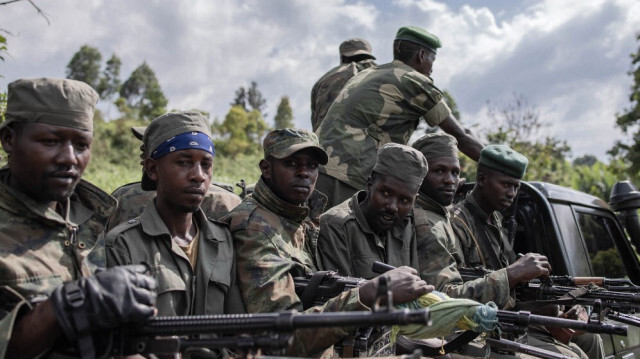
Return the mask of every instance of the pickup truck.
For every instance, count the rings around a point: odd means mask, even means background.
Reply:
[[[640,193],[632,183],[625,181],[616,183],[612,190],[609,204],[594,196],[575,190],[543,182],[523,182],[519,190],[515,214],[517,225],[514,242],[514,250],[518,253],[536,252],[546,255],[551,263],[554,275],[605,277],[626,277],[636,284],[640,284],[640,264],[637,253],[633,247],[640,249],[640,225],[637,212],[640,207]],[[640,328],[630,325],[627,337],[607,335],[602,336],[608,358],[640,358]],[[464,186],[469,189],[470,183]]]

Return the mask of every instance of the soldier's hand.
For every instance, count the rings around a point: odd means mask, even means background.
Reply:
[[[399,304],[408,302],[434,290],[433,286],[428,284],[418,276],[418,272],[413,268],[404,266],[389,271],[382,275],[374,278],[359,288],[360,298],[362,303],[370,307],[374,304],[381,276],[387,276],[387,283],[391,285],[392,297],[394,304]],[[383,298],[382,304],[386,304],[386,298]]]
[[[511,287],[520,282],[528,281],[543,276],[549,276],[551,271],[551,267],[547,258],[548,257],[535,253],[528,253],[521,257],[515,262],[510,265],[506,268],[509,285]]]
[[[108,329],[117,327],[123,324],[143,321],[150,317],[154,314],[156,295],[156,283],[155,279],[145,274],[147,268],[142,265],[130,265],[126,266],[115,267],[98,273],[91,277],[65,283],[54,290],[50,298],[58,321],[68,339],[73,340],[82,334],[101,329]]]

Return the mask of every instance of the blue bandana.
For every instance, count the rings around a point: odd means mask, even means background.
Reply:
[[[167,140],[156,148],[153,152],[150,157],[156,159],[173,152],[186,149],[199,149],[207,152],[214,156],[215,156],[214,146],[209,136],[201,132],[187,132],[175,136]]]

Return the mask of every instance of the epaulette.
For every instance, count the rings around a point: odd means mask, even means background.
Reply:
[[[120,223],[109,231],[106,235],[105,242],[105,246],[111,246],[115,243],[115,239],[122,233],[140,224],[140,220],[138,216],[137,218],[130,219]]]

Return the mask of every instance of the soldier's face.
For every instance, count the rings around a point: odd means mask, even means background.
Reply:
[[[90,150],[93,136],[92,132],[65,127],[39,123],[24,124],[20,123],[3,130],[1,138],[3,147],[9,155],[9,166],[11,170],[10,186],[55,209],[56,202],[66,199],[72,194],[90,160],[91,154]]]
[[[155,160],[150,158],[145,160],[145,169],[149,178],[156,182],[157,190],[156,204],[159,209],[166,209],[173,212],[184,213],[194,212],[201,204],[208,190],[212,178],[213,156],[208,152],[197,149],[187,149],[170,153]]]
[[[369,178],[366,191],[367,195],[366,199],[360,203],[360,207],[368,223],[372,230],[379,234],[391,229],[408,215],[414,204],[418,189],[418,186],[410,184],[394,177],[380,174],[376,174],[374,179]]]
[[[480,187],[482,197],[484,202],[484,206],[488,206],[489,209],[495,211],[503,211],[511,205],[517,194],[520,184],[520,180],[506,175],[499,172],[490,170],[483,173],[479,173],[477,180]]]
[[[420,191],[436,201],[443,206],[447,206],[452,203],[459,182],[460,166],[458,158],[449,157],[438,157],[428,159],[428,163],[429,169],[421,187]]]
[[[314,190],[318,175],[318,171],[319,161],[314,151],[310,149],[303,149],[283,159],[278,159],[271,157],[267,160],[261,160],[260,165],[262,175],[270,189],[281,199],[293,205],[301,205],[309,198]]]
[[[423,74],[429,77],[433,70],[433,65],[435,61],[436,57],[435,53],[427,49],[423,49],[422,52],[422,59],[423,61],[418,71]]]

